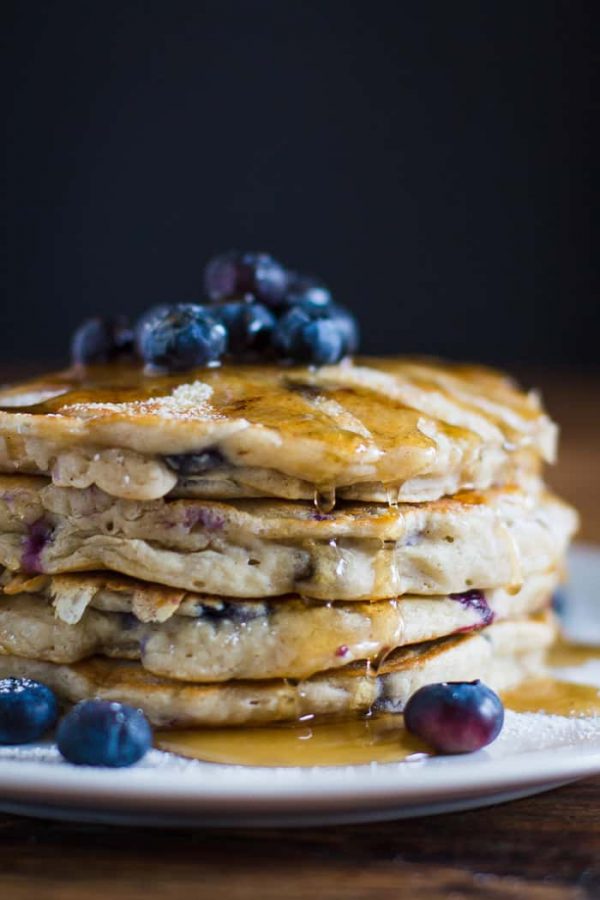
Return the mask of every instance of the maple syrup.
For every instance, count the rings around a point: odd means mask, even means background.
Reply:
[[[526,682],[515,689],[505,692],[501,696],[506,709],[521,713],[542,713],[569,717],[580,716],[600,716],[600,688],[591,685],[574,683],[552,678],[541,678]]]
[[[541,678],[529,681],[510,691],[503,693],[502,698],[506,707],[516,712],[542,713],[565,716],[600,716],[600,687],[578,683],[559,678]],[[548,657],[548,666],[557,668],[581,666],[592,661],[600,661],[600,646],[587,645],[570,642],[563,638],[556,642],[550,650]]]
[[[155,743],[159,749],[210,762],[238,765],[295,767],[337,766],[417,760],[432,755],[432,751],[404,728],[402,717],[398,715],[384,715],[338,722],[299,722],[294,724],[255,728],[200,729],[158,732]]]
[[[555,667],[578,666],[591,661],[600,661],[600,645],[590,645],[579,643],[571,642],[561,637],[550,649],[548,656],[548,666]]]

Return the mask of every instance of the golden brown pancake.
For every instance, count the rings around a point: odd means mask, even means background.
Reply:
[[[577,522],[574,511],[549,494],[503,489],[462,495],[425,504],[381,505],[345,505],[323,515],[308,504],[273,501],[240,501],[224,503],[186,499],[139,502],[116,499],[95,488],[79,489],[58,488],[42,479],[23,476],[0,476],[0,564],[14,571],[51,574],[107,569],[138,578],[190,591],[226,596],[261,598],[289,593],[330,600],[371,600],[393,598],[409,592],[424,595],[457,593],[473,588],[519,586],[527,575],[558,567]]]
[[[531,576],[516,594],[503,588],[439,597],[410,596],[371,603],[330,603],[291,596],[262,601],[247,601],[196,595],[108,575],[37,576],[28,580],[19,577],[8,580],[0,599],[0,652],[57,663],[72,663],[97,655],[138,660],[147,672],[184,681],[210,682],[237,679],[306,678],[320,671],[344,667],[357,659],[376,662],[396,648],[482,628],[494,621],[523,618],[548,606],[559,577],[552,572]]]
[[[210,498],[275,497],[312,500],[317,492],[325,505],[337,497],[365,501],[427,501],[465,489],[486,489],[495,484],[520,483],[539,473],[541,460],[553,461],[557,429],[544,412],[536,395],[522,393],[507,377],[484,368],[405,358],[363,358],[317,369],[303,367],[230,365],[159,377],[132,365],[79,368],[53,374],[0,391],[0,471],[45,474],[62,486],[84,488],[95,484],[111,495],[132,499],[153,499],[169,494]]]

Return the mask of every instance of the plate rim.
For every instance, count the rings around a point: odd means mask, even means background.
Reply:
[[[351,804],[388,806],[402,802],[406,804],[496,793],[515,788],[539,786],[553,782],[581,778],[600,772],[600,738],[574,755],[572,747],[519,752],[501,759],[489,759],[483,751],[469,756],[470,766],[457,763],[449,779],[450,760],[433,758],[423,763],[399,763],[331,768],[318,767],[301,769],[226,767],[210,763],[191,774],[185,765],[180,769],[143,768],[133,773],[127,770],[100,770],[18,760],[3,761],[0,767],[0,788],[2,799],[25,800],[35,797],[73,807],[91,802],[104,809],[173,807],[178,810],[218,810],[225,812],[232,805],[240,812],[257,809],[284,810],[292,803],[313,809],[338,808]]]

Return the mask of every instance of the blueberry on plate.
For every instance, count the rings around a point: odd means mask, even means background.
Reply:
[[[226,328],[228,335],[228,351],[235,355],[241,355],[262,353],[269,348],[273,331],[276,323],[275,316],[265,305],[254,301],[250,295],[247,299],[227,302],[211,308],[211,312]]]
[[[408,731],[418,736],[439,752],[449,754],[475,751],[491,743],[501,731],[504,720],[504,707],[498,695],[477,679],[472,682],[449,682],[426,685],[415,692],[407,702],[404,712],[404,722]]]
[[[71,356],[73,363],[82,365],[108,363],[120,356],[130,354],[133,350],[133,332],[129,327],[126,319],[122,317],[110,318],[95,317],[86,320],[80,325],[73,335],[71,343]]]
[[[97,700],[81,701],[61,721],[57,730],[57,743],[59,751],[69,762],[79,765],[87,765],[109,767],[124,767],[132,765],[141,759],[152,746],[152,730],[146,718],[141,710],[116,702]]]
[[[16,744],[32,742],[41,738],[56,722],[58,715],[58,702],[52,690],[42,683],[25,678],[16,678],[11,677],[0,680],[0,744]]]
[[[358,329],[354,318],[343,308],[332,304],[320,307],[303,301],[290,308],[279,321],[273,335],[273,343],[275,350],[279,356],[293,361],[317,365],[333,364],[356,350],[358,342]]]
[[[218,362],[225,351],[227,340],[226,328],[204,307],[192,304],[179,304],[146,319],[138,333],[138,349],[143,360],[150,365],[174,371],[181,371]]]
[[[204,285],[207,295],[214,302],[238,298],[246,294],[251,294],[258,300],[270,306],[278,307],[284,297],[289,279],[286,270],[277,260],[265,253],[231,251],[215,257],[207,264],[204,274]]]

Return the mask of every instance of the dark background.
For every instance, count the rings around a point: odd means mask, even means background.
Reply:
[[[2,86],[5,93],[5,267],[1,334],[4,359],[57,360],[66,354],[69,332],[84,315],[106,311],[138,312],[151,303],[198,298],[203,263],[213,252],[229,248],[268,249],[293,266],[323,275],[338,298],[360,313],[366,351],[439,353],[502,362],[595,364],[598,360],[598,273],[595,267],[597,193],[598,9],[597,2],[505,0],[382,3],[377,0],[214,0],[143,2],[39,2],[19,0],[3,6]]]

